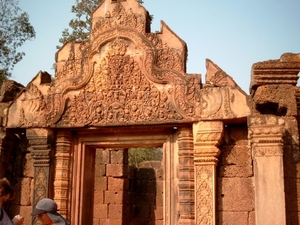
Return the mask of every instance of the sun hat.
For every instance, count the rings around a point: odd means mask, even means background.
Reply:
[[[44,213],[46,213],[52,221],[53,222],[58,225],[67,225],[70,223],[62,217],[57,211],[57,206],[56,202],[49,198],[43,198],[45,199],[41,199],[37,204],[35,208],[32,212],[31,215],[34,216]]]

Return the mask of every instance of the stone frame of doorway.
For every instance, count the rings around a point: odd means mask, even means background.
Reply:
[[[177,219],[178,210],[176,206],[178,205],[178,190],[173,187],[178,187],[178,175],[176,166],[178,162],[178,147],[177,140],[178,138],[177,127],[171,126],[162,126],[164,127],[130,129],[110,128],[103,129],[102,131],[96,130],[85,130],[77,131],[75,136],[73,138],[73,149],[71,154],[73,157],[71,188],[72,196],[71,194],[70,208],[71,210],[70,215],[72,219],[71,223],[80,225],[93,220],[93,210],[87,211],[88,207],[92,200],[85,196],[86,190],[86,182],[90,181],[88,185],[91,186],[94,178],[94,173],[87,173],[84,171],[91,171],[94,164],[92,155],[89,152],[93,154],[97,148],[123,148],[146,147],[163,147],[164,151],[163,163],[164,171],[164,225],[177,224]]]

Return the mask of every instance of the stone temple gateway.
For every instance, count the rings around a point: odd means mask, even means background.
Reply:
[[[16,198],[6,207],[10,215],[19,214],[26,216],[25,224],[38,224],[29,215],[38,200],[44,197],[53,198],[58,204],[59,212],[71,221],[72,225],[99,224],[128,225],[152,224],[159,225],[210,225],[214,224],[277,225],[289,224],[295,225],[300,223],[299,178],[299,116],[300,92],[297,84],[300,62],[300,54],[285,53],[277,60],[253,63],[249,96],[228,75],[211,60],[206,61],[207,70],[204,84],[200,74],[186,74],[187,45],[165,23],[161,23],[161,32],[151,33],[150,28],[151,19],[146,9],[133,0],[118,1],[106,0],[93,13],[91,37],[89,41],[68,43],[56,53],[56,73],[53,81],[47,72],[39,72],[25,88],[11,80],[3,84],[1,92],[1,148],[0,175],[10,179],[16,191]],[[136,147],[164,149],[162,162],[154,161],[144,162],[138,170],[133,170],[128,163],[128,150]]]

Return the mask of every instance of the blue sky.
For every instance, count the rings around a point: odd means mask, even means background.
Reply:
[[[292,0],[212,0],[144,0],[144,6],[154,18],[152,25],[152,32],[160,31],[160,21],[162,20],[183,40],[187,43],[188,51],[187,73],[200,73],[204,82],[206,70],[205,65],[205,59],[209,58],[231,76],[245,92],[249,94],[249,88],[252,64],[256,62],[280,58],[281,54],[287,52],[300,53],[300,0]],[[39,71],[45,71],[54,76],[53,64],[62,30],[68,27],[68,23],[74,16],[70,11],[76,0],[20,0],[20,7],[29,14],[30,20],[36,31],[36,39],[26,42],[20,50],[24,51],[26,55],[22,61],[15,66],[12,79],[26,86]]]

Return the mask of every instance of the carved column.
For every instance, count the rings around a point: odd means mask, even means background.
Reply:
[[[194,158],[193,137],[192,128],[182,128],[179,130],[178,143],[179,169],[179,181],[178,185],[179,189],[179,208],[180,212],[179,223],[181,225],[194,224],[195,215],[194,214],[194,184]]]
[[[219,121],[211,121],[209,122],[200,122],[194,125],[193,129],[194,139],[194,149],[195,153],[194,157],[195,171],[195,198],[196,220],[196,225],[212,225],[216,224],[216,198],[215,200],[216,192],[216,168],[220,151],[217,146],[218,146],[222,138],[223,132],[223,123]]]
[[[252,153],[254,159],[255,193],[255,203],[256,225],[282,225],[286,224],[285,204],[284,181],[283,154],[283,144],[284,124],[284,120],[275,116],[253,116],[248,118],[249,133],[251,140]]]
[[[54,189],[54,199],[57,203],[60,214],[67,217],[68,213],[69,186],[70,176],[70,163],[71,141],[71,137],[72,135],[70,131],[64,131],[58,131],[56,135],[56,145],[55,162],[55,166]]]
[[[32,128],[26,130],[26,136],[29,142],[31,149],[31,155],[34,160],[34,179],[33,202],[33,209],[38,201],[43,198],[48,197],[49,189],[49,184],[50,176],[49,172],[50,160],[50,152],[51,148],[49,138],[49,133],[47,129]]]

